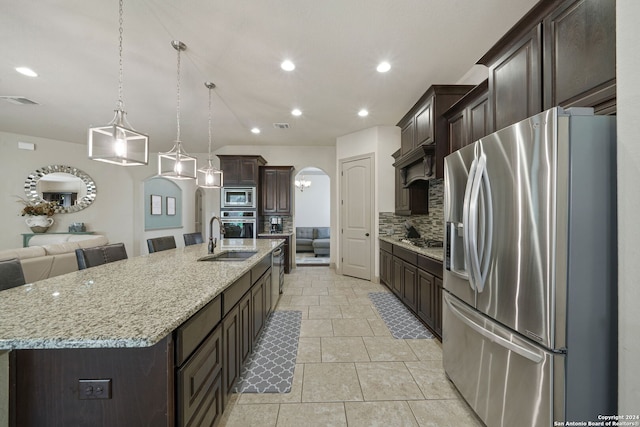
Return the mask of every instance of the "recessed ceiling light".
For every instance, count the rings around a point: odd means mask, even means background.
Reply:
[[[390,70],[391,67],[389,63],[385,61],[386,62],[381,62],[377,67],[377,71],[381,73],[384,73]]]
[[[369,112],[365,109],[361,109],[358,113],[358,114],[360,117],[364,117],[368,116]]]
[[[296,108],[291,111],[291,114],[295,116],[300,116],[302,114],[301,110],[300,110]]]
[[[21,74],[26,76],[33,77],[37,77],[38,75],[36,72],[31,69],[27,67],[16,67],[15,70]]]
[[[251,129],[251,132],[255,134],[259,134],[261,132],[259,128],[255,127]]]
[[[281,63],[281,68],[286,71],[292,71],[295,69],[295,65],[292,61],[288,60],[286,60]]]

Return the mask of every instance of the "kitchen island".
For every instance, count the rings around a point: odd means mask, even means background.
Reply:
[[[218,418],[243,361],[260,333],[270,309],[271,253],[284,240],[250,239],[223,239],[215,251],[255,251],[254,255],[242,261],[197,261],[207,255],[207,244],[195,245],[132,258],[56,277],[4,291],[0,300],[0,350],[11,350],[2,357],[9,370],[8,403],[0,401],[0,410],[9,409],[9,425],[27,426],[32,425],[184,425],[195,421],[208,423]]]

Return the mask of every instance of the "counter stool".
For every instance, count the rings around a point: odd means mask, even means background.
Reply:
[[[174,236],[165,236],[156,238],[147,239],[148,249],[150,254],[152,253],[176,248],[176,244]]]
[[[183,235],[185,246],[194,245],[203,243],[203,238],[201,233],[199,232],[195,232],[197,233],[187,233],[183,234]]]
[[[0,291],[23,285],[25,284],[25,280],[21,264],[19,258],[14,258],[0,261]]]
[[[123,243],[116,243],[107,245],[81,249],[76,249],[75,251],[78,267],[79,271],[80,270],[128,258],[125,247]]]

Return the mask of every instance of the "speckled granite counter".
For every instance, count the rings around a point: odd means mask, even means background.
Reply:
[[[223,239],[218,245],[215,253],[226,250],[257,250],[256,254],[244,261],[232,262],[200,262],[196,259],[207,255],[207,244],[195,245],[132,258],[52,278],[3,291],[0,296],[0,350],[13,349],[143,347],[152,346],[164,338],[285,241],[274,239]]]
[[[379,239],[392,244],[411,250],[415,252],[437,260],[442,262],[444,259],[444,253],[442,247],[436,248],[421,248],[407,243],[401,242],[400,238],[396,236],[379,236]]]

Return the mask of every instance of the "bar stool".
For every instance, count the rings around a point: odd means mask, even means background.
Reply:
[[[75,250],[76,257],[79,270],[80,270],[128,258],[125,247],[123,243],[117,243],[102,246],[80,249]]]
[[[194,245],[203,243],[203,238],[201,233],[199,232],[195,232],[197,233],[187,233],[183,234],[183,235],[185,246]]]
[[[147,239],[148,249],[150,254],[152,253],[176,248],[176,244],[174,236],[165,236],[156,238]]]
[[[25,280],[24,275],[20,261],[17,257],[10,259],[0,261],[0,291],[23,285],[25,284]]]

